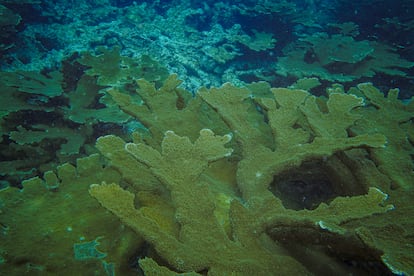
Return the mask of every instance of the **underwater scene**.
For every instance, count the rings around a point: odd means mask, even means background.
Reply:
[[[139,1],[117,0],[0,0],[0,275],[159,275],[164,276],[189,275],[414,275],[414,0],[227,0],[217,1],[169,0]]]

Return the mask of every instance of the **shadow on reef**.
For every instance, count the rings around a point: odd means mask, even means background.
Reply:
[[[376,275],[391,276],[396,274],[391,273],[387,267],[380,261],[381,251],[371,250],[362,245],[356,237],[343,239],[335,235],[321,237],[317,232],[308,231],[299,229],[294,230],[290,229],[287,231],[285,236],[281,236],[279,231],[284,231],[278,228],[277,234],[272,235],[272,231],[269,231],[269,236],[282,245],[285,251],[306,266],[309,271],[315,275],[328,275],[347,276],[351,275],[355,276]],[[145,242],[131,255],[128,262],[130,268],[136,272],[138,276],[144,276],[146,275],[138,263],[146,258],[151,258],[164,267],[167,267],[178,275],[180,272],[171,267],[168,262],[158,255],[155,250],[150,244]],[[208,275],[208,270],[197,271],[198,275]],[[305,235],[307,240],[302,240]]]
[[[334,234],[321,236],[321,235],[306,228],[288,229],[281,228],[274,232],[269,231],[270,237],[275,238],[284,248],[288,253],[302,263],[315,275],[334,275],[341,276],[352,275],[356,276],[375,275],[381,275],[388,276],[395,275],[380,261],[381,251],[370,249],[363,245],[357,237],[350,237],[342,238]],[[281,235],[284,231],[286,235]]]
[[[289,170],[275,176],[272,182],[269,186],[269,190],[278,198],[282,201],[284,207],[288,209],[299,210],[305,209],[312,210],[316,208],[323,202],[328,204],[334,199],[339,196],[350,196],[361,195],[367,192],[362,185],[359,187],[349,182],[356,182],[355,178],[347,179],[342,178],[344,174],[344,170],[339,174],[332,161],[328,159],[323,159],[319,160],[313,160],[303,163],[300,167]],[[352,176],[350,171],[347,176]]]

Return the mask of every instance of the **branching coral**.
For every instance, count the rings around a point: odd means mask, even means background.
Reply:
[[[328,113],[323,113],[316,103],[316,98],[309,95],[305,90],[294,90],[281,88],[272,90],[275,99],[267,98],[257,99],[266,111],[273,137],[272,146],[268,146],[256,137],[261,135],[258,127],[253,125],[247,120],[250,116],[246,109],[244,101],[249,95],[246,90],[228,87],[223,87],[221,90],[213,89],[209,92],[205,91],[200,92],[201,97],[215,108],[229,125],[236,130],[236,138],[241,142],[243,157],[238,166],[238,184],[243,193],[245,199],[259,200],[265,207],[268,199],[275,200],[267,189],[272,177],[293,167],[297,167],[307,159],[318,158],[331,155],[337,151],[367,145],[376,147],[384,145],[386,139],[381,135],[353,137],[347,137],[346,129],[352,125],[356,118],[349,111],[362,104],[361,99],[348,95],[333,94],[327,102]]]
[[[301,1],[297,4],[287,1],[143,1],[77,1],[76,11],[67,1],[0,1],[1,52],[4,70],[25,68],[29,71],[0,72],[3,99],[0,104],[0,234],[3,239],[0,249],[0,270],[6,274],[112,274],[130,275],[142,270],[145,275],[227,275],[414,274],[413,238],[414,223],[409,214],[413,213],[414,99],[400,102],[397,88],[383,93],[371,84],[363,83],[346,91],[337,83],[323,96],[313,96],[309,89],[335,81],[349,82],[375,76],[394,76],[410,85],[408,75],[414,64],[398,55],[409,58],[410,36],[406,36],[414,25],[410,18],[385,19],[386,25],[376,25],[377,36],[367,36],[368,25],[341,21],[341,17],[360,23],[369,1],[353,5],[351,11],[333,20],[341,1],[326,4],[321,1]],[[30,13],[38,10],[34,22],[14,13],[24,3]],[[184,78],[184,82],[144,54],[155,56]],[[280,76],[304,77],[288,88],[270,88],[294,81]],[[59,72],[56,60],[74,50],[79,51],[65,61]],[[376,41],[387,28],[396,34]],[[243,81],[269,80],[243,86]],[[34,175],[44,175],[30,179],[20,184],[20,180]],[[187,91],[183,87],[200,88],[199,92]],[[278,59],[279,45],[287,45]],[[317,33],[336,29],[340,34]],[[218,87],[225,80],[231,82]]]
[[[84,123],[95,124],[99,122],[110,123],[125,123],[130,118],[127,114],[121,113],[117,105],[103,89],[104,87],[97,84],[95,78],[85,75],[78,81],[76,90],[68,94],[70,104],[70,108],[63,108],[66,116],[72,121],[77,123],[84,124]],[[97,107],[100,103],[101,107]],[[99,99],[97,104],[97,98]]]
[[[188,92],[177,87],[182,83],[175,75],[170,75],[158,90],[154,84],[142,79],[137,80],[138,89],[136,94],[130,95],[125,91],[118,89],[112,89],[108,92],[123,111],[139,120],[150,132],[153,138],[159,144],[162,138],[164,130],[168,130],[170,125],[174,125],[176,134],[187,136],[191,138],[197,137],[199,130],[204,127],[210,127],[215,130],[219,129],[223,130],[225,127],[215,114],[205,106],[199,97],[192,98]],[[195,112],[198,116],[194,117]]]
[[[305,77],[315,76],[325,80],[345,82],[354,80],[364,76],[371,77],[378,73],[383,73],[393,76],[406,76],[405,70],[414,66],[414,63],[403,59],[397,54],[393,48],[373,41],[356,41],[352,37],[338,34],[329,36],[325,33],[317,33],[306,37],[286,48],[284,57],[280,57],[276,66],[278,73],[285,76],[289,75],[293,75],[300,78]]]
[[[375,129],[387,135],[387,146],[383,148],[371,149],[371,158],[375,161],[380,171],[387,175],[392,179],[394,187],[400,187],[410,191],[414,186],[414,166],[412,162],[412,156],[414,152],[412,146],[412,141],[409,137],[410,130],[412,132],[413,125],[412,121],[414,117],[414,101],[412,100],[407,104],[402,103],[398,98],[399,89],[390,90],[385,98],[383,93],[369,83],[358,85],[359,92],[365,96],[371,108],[358,110],[363,118],[353,130],[357,133],[363,133]]]
[[[12,201],[19,196],[13,187],[0,193],[3,198],[2,214],[23,213],[35,205],[41,213],[47,214],[51,203],[60,215],[68,203],[97,207],[96,202],[88,196],[86,183],[92,184],[88,192],[139,235],[134,237],[122,230],[107,229],[116,249],[102,251],[115,258],[115,271],[124,271],[126,259],[131,257],[131,247],[149,247],[134,259],[148,275],[179,273],[222,275],[231,273],[239,275],[307,274],[325,271],[346,271],[340,261],[344,259],[358,263],[354,269],[360,272],[372,272],[363,262],[373,263],[380,272],[398,271],[411,272],[412,255],[394,250],[397,243],[410,244],[412,221],[401,219],[413,208],[408,203],[413,191],[408,172],[413,168],[409,157],[413,150],[412,104],[404,104],[397,99],[397,90],[390,91],[385,99],[371,84],[362,84],[346,93],[338,85],[329,90],[328,97],[317,97],[297,87],[306,87],[299,82],[295,88],[270,88],[269,84],[257,83],[241,88],[228,83],[219,88],[202,88],[194,95],[179,87],[181,81],[173,74],[158,86],[142,78],[127,83],[117,82],[104,93],[91,76],[83,75],[67,97],[73,106],[62,108],[63,118],[72,122],[85,123],[86,130],[96,122],[136,118],[140,126],[130,135],[108,135],[98,138],[96,145],[102,156],[95,154],[85,159],[79,159],[76,167],[65,163],[56,173],[49,171],[44,174],[44,182],[37,178],[23,183],[24,193],[45,186],[48,193],[39,197],[37,193],[25,201]],[[23,145],[67,135],[73,138],[61,150],[73,152],[84,142],[60,126],[54,128],[40,124],[18,126],[8,136]],[[100,213],[91,221],[83,222],[80,211],[70,215],[75,223],[94,230]],[[53,212],[38,220],[42,223],[67,224],[66,217],[61,220]],[[0,255],[12,266],[11,260],[21,253],[17,247],[11,255]],[[31,255],[29,259],[38,266],[49,268],[49,264]],[[317,269],[309,252],[328,265]],[[13,227],[13,240],[21,239],[22,229]],[[13,223],[8,216],[0,216],[0,222],[7,227]],[[132,246],[122,245],[123,235],[127,236]],[[398,240],[391,238],[393,228],[400,233]],[[100,234],[88,236],[87,241],[95,240],[102,232],[91,230]],[[48,231],[36,225],[36,233]],[[106,104],[95,111],[93,104]],[[293,209],[292,194],[297,203]],[[118,107],[131,117],[118,112]],[[113,222],[114,217],[102,216]],[[402,170],[394,170],[396,164]],[[65,202],[60,208],[58,201]],[[19,91],[9,88],[14,94]]]
[[[215,193],[208,188],[210,183],[200,180],[200,176],[208,166],[209,162],[228,156],[232,150],[223,147],[229,140],[231,136],[216,136],[209,129],[205,129],[200,132],[200,137],[192,144],[188,138],[178,136],[172,132],[167,132],[162,144],[161,153],[143,144],[126,144],[125,149],[141,162],[149,166],[151,170],[161,181],[171,193],[171,199],[175,208],[176,223],[180,224],[180,231],[178,237],[162,230],[153,219],[144,215],[141,210],[136,210],[134,206],[134,195],[124,190],[115,184],[96,185],[91,187],[90,192],[101,204],[116,214],[125,223],[141,234],[152,243],[163,258],[178,271],[200,271],[206,269],[213,274],[241,273],[246,275],[251,274],[268,274],[274,271],[285,273],[294,271],[298,273],[306,273],[304,268],[293,259],[286,256],[274,256],[254,240],[254,235],[248,238],[249,228],[241,218],[233,223],[238,232],[230,239],[217,220],[214,214],[215,204]]]
[[[120,175],[112,168],[104,167],[100,156],[96,154],[86,158],[78,159],[75,166],[67,163],[58,167],[56,172],[49,171],[44,174],[44,180],[37,177],[24,182],[22,190],[11,188],[1,191],[0,221],[2,242],[0,253],[2,261],[1,271],[10,275],[30,273],[34,274],[51,275],[64,271],[77,274],[84,274],[105,273],[100,260],[79,260],[75,258],[74,245],[101,237],[98,249],[106,254],[105,261],[112,263],[122,259],[126,260],[124,264],[116,263],[116,273],[129,276],[129,272],[119,267],[127,267],[128,256],[134,252],[141,242],[132,231],[124,228],[116,221],[111,221],[111,217],[106,211],[100,211],[99,205],[91,200],[87,192],[90,182],[101,181],[120,181]],[[111,238],[122,234],[122,239],[116,241]]]
[[[120,55],[120,48],[116,47],[109,49],[100,46],[98,49],[99,54],[95,56],[86,51],[79,60],[80,63],[90,68],[85,72],[91,76],[98,76],[98,85],[110,85],[123,84],[139,77],[147,79],[149,81],[163,81],[168,74],[166,69],[147,56],[142,56],[140,60]],[[102,66],[103,63],[107,66]]]
[[[172,132],[167,132],[162,144],[161,153],[146,145],[130,143],[125,145],[125,150],[135,158],[149,167],[152,172],[168,188],[175,211],[175,223],[180,225],[178,235],[164,230],[146,208],[158,208],[153,206],[138,209],[134,207],[134,194],[123,189],[115,184],[91,185],[90,192],[101,204],[110,210],[153,245],[162,258],[178,271],[200,271],[206,269],[212,274],[235,273],[246,275],[253,273],[265,275],[277,271],[282,273],[289,272],[307,273],[303,267],[289,256],[277,254],[259,242],[263,228],[271,226],[273,230],[288,221],[274,210],[274,216],[264,221],[255,219],[256,210],[244,207],[236,200],[232,201],[229,212],[233,235],[230,239],[218,221],[214,211],[217,207],[217,192],[201,177],[209,162],[229,155],[232,151],[222,146],[229,141],[230,136],[216,136],[208,129],[200,131],[200,136],[193,144],[187,138],[178,136]],[[290,224],[308,224],[308,227],[320,227],[334,231],[339,231],[333,226],[350,219],[367,216],[373,213],[383,212],[390,208],[377,206],[384,201],[384,194],[374,189],[366,196],[356,197],[351,200],[337,199],[328,206],[321,206],[314,213],[295,222],[293,215]],[[361,213],[355,212],[354,207],[361,204],[373,207],[361,209]],[[340,217],[331,214],[340,208],[343,213]],[[314,220],[319,224],[313,224]]]
[[[385,137],[377,133],[364,133],[349,137],[349,130],[362,117],[357,110],[365,108],[363,99],[352,94],[332,93],[326,101],[314,96],[303,90],[279,88],[268,90],[262,85],[239,88],[227,84],[220,88],[202,89],[197,95],[218,113],[233,134],[235,159],[231,159],[231,149],[225,147],[231,136],[224,134],[220,136],[208,129],[203,129],[198,137],[190,139],[167,129],[159,145],[139,139],[132,143],[127,143],[114,136],[101,137],[98,141],[98,148],[132,185],[128,191],[122,188],[116,183],[91,185],[90,194],[154,246],[158,256],[167,261],[167,267],[160,267],[150,259],[140,260],[142,267],[151,275],[169,269],[184,272],[197,272],[206,271],[210,274],[236,273],[240,275],[296,272],[303,273],[314,271],[306,260],[299,261],[290,255],[281,253],[281,246],[289,248],[283,240],[296,237],[295,244],[302,242],[313,244],[308,238],[317,235],[322,235],[324,240],[335,240],[338,252],[345,254],[349,245],[372,259],[381,259],[379,251],[366,249],[368,239],[357,239],[362,230],[347,224],[369,217],[373,214],[386,213],[395,207],[383,203],[388,196],[376,188],[362,187],[368,194],[349,197],[337,197],[311,210],[292,210],[283,206],[282,199],[274,196],[269,190],[273,177],[291,172],[300,167],[302,163],[317,159],[322,160],[331,166],[347,170],[334,155],[352,148],[382,148],[385,144]],[[116,101],[138,119],[143,116],[138,105],[128,107],[128,101]],[[235,169],[220,169],[235,176],[227,184],[213,161]],[[355,185],[338,179],[346,174],[330,172],[331,176],[338,181],[332,185]],[[144,199],[154,193],[162,204],[158,205]],[[160,126],[180,130],[180,124]],[[172,213],[163,211],[166,205],[171,203]],[[162,97],[152,88],[152,97]],[[147,121],[147,127],[159,122]],[[122,93],[117,92],[116,97],[122,97]],[[370,230],[364,230],[367,235],[371,235]],[[181,114],[177,112],[174,116],[179,118]],[[223,205],[223,197],[228,203]],[[157,179],[149,178],[148,173]]]
[[[42,74],[38,72],[29,72],[17,71],[15,72],[1,72],[0,77],[0,82],[4,85],[8,87],[15,87],[19,91],[32,94],[36,94],[41,95],[47,97],[55,97],[60,95],[64,92],[61,86],[62,76],[60,72],[55,71],[48,74]]]
[[[136,87],[134,78],[146,78],[151,81],[162,82],[166,77],[166,69],[149,58],[144,56],[139,59],[133,59],[118,55],[120,50],[116,48],[111,50],[103,49],[103,54],[96,56],[86,54],[80,57],[75,55],[63,61],[64,65],[62,71],[42,72],[26,71],[0,72],[0,83],[3,87],[2,94],[5,100],[0,102],[1,128],[1,135],[7,142],[0,144],[2,156],[0,164],[0,174],[6,183],[16,185],[24,179],[46,171],[55,166],[57,161],[62,162],[73,161],[90,150],[94,151],[89,143],[93,143],[96,137],[117,130],[119,135],[122,131],[122,124],[126,124],[132,119],[129,115],[120,111],[119,106],[104,89],[113,75],[111,71],[116,70],[115,78],[119,78],[118,89],[125,91],[128,87]],[[99,70],[100,60],[106,62],[109,68]],[[85,67],[78,62],[82,62],[90,68],[84,74]]]

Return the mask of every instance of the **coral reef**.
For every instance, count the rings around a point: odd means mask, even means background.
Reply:
[[[0,274],[17,275],[390,275],[414,275],[413,236],[414,157],[413,3],[402,0],[364,1],[321,0],[147,1],[111,0],[83,1],[0,0],[0,69],[0,237]]]
[[[372,184],[392,193],[390,180],[387,184],[363,182],[362,178],[368,174],[384,175],[368,159],[357,180],[348,166],[358,161],[340,157],[353,148],[368,148],[373,151],[384,148],[386,141],[384,136],[367,131],[351,137],[347,130],[354,128],[365,108],[363,98],[337,90],[326,100],[312,96],[304,90],[280,88],[272,88],[266,96],[255,95],[257,90],[238,88],[227,84],[219,88],[201,89],[195,98],[188,101],[188,106],[199,97],[217,112],[233,134],[217,135],[209,129],[203,129],[195,139],[177,135],[174,131],[182,132],[181,125],[174,123],[167,125],[175,131],[167,130],[161,141],[144,141],[138,136],[135,142],[127,143],[113,135],[99,138],[97,147],[129,183],[127,190],[114,183],[90,186],[90,194],[155,247],[155,259],[161,258],[173,271],[190,272],[207,271],[212,274],[238,273],[242,275],[282,273],[316,273],[318,269],[311,266],[311,259],[294,256],[303,253],[281,254],[281,249],[302,251],[300,243],[323,246],[334,244],[341,255],[349,255],[348,246],[358,250],[358,256],[379,264],[377,270],[386,265],[393,271],[406,271],[411,266],[397,261],[396,253],[375,233],[371,233],[369,226],[356,222],[391,210],[395,207],[384,203],[388,196],[377,188],[369,188]],[[282,193],[275,197],[271,190],[277,177],[286,178],[295,174],[302,164],[322,160],[329,180],[334,193],[330,199],[307,210],[292,210],[284,206]],[[150,87],[146,93],[141,87],[138,91],[145,100],[138,105],[130,98],[116,100],[125,111],[139,119],[147,116],[139,107],[145,108],[151,99],[146,95],[150,90],[154,101],[159,97],[164,99],[164,103],[172,112],[176,107],[178,91],[170,84],[175,76],[157,91]],[[159,267],[150,258],[141,261],[143,270],[151,275],[166,271],[167,267]],[[166,215],[165,206],[148,202],[148,191],[174,208]],[[178,121],[188,115],[178,110],[169,117]],[[330,259],[335,269],[346,270],[341,263]],[[315,235],[323,235],[322,241],[315,243],[308,238]],[[145,124],[151,130],[152,124],[163,127],[160,122],[148,120]],[[361,94],[371,86],[365,83],[357,91]],[[188,136],[193,137],[197,128],[187,128]],[[121,99],[122,92],[117,91],[114,98]],[[228,143],[238,148],[233,149],[225,147]],[[369,239],[380,240],[373,245]],[[214,168],[214,162],[218,162],[219,169]],[[159,139],[158,130],[153,137]],[[404,188],[412,192],[412,186]],[[290,248],[290,242],[297,244]],[[317,170],[310,165],[309,170]],[[231,137],[236,143],[230,143]],[[292,186],[299,185],[291,181]]]
[[[374,128],[381,133],[390,133],[387,136],[387,147],[380,149],[373,149],[371,152],[371,157],[377,165],[379,170],[390,177],[395,187],[399,187],[408,190],[412,189],[414,178],[413,172],[414,168],[412,161],[413,150],[412,146],[413,140],[409,133],[412,133],[414,113],[414,100],[407,104],[403,104],[398,98],[399,89],[395,89],[388,91],[386,98],[384,94],[372,85],[373,84],[361,84],[357,87],[366,99],[371,108],[366,108],[360,111],[362,118],[353,130],[356,133],[361,133]],[[381,118],[380,122],[377,118]]]
[[[91,181],[120,181],[120,176],[113,168],[104,168],[100,156],[96,154],[86,158],[78,159],[75,167],[67,163],[58,167],[56,174],[50,171],[44,174],[44,180],[34,178],[23,183],[23,189],[10,188],[1,191],[1,211],[0,215],[2,243],[0,252],[2,261],[1,266],[2,273],[13,275],[19,275],[28,273],[36,275],[54,275],[64,272],[72,274],[93,274],[98,273],[104,275],[103,262],[113,263],[123,260],[123,271],[118,267],[116,272],[121,275],[133,275],[128,269],[128,256],[134,253],[141,242],[134,233],[111,218],[111,215],[99,208],[98,204],[91,200],[87,192]],[[94,258],[80,258],[76,245],[95,240],[100,236],[96,251],[105,252],[105,258],[101,255],[97,262]],[[116,241],[110,237],[123,237]]]
[[[125,56],[120,64],[106,68],[108,72],[114,71],[110,78],[115,81],[118,73],[133,70],[127,59],[145,55],[155,58],[169,69],[169,73],[176,73],[184,78],[183,86],[193,92],[200,86],[218,86],[227,81],[240,85],[254,81],[264,80],[280,86],[280,79],[287,75],[291,77],[316,76],[324,80],[343,82],[357,80],[361,83],[361,78],[378,74],[389,79],[393,76],[413,75],[408,69],[412,67],[412,30],[409,15],[400,15],[401,11],[391,9],[387,17],[371,18],[374,31],[364,22],[365,15],[350,14],[349,3],[338,1],[325,2],[321,1],[242,1],[231,2],[225,1],[142,1],[138,2],[105,0],[90,2],[74,1],[70,3],[60,0],[54,2],[27,1],[18,5],[3,1],[6,8],[16,15],[21,4],[37,18],[32,18],[25,12],[18,24],[20,31],[12,34],[14,39],[3,40],[11,42],[0,65],[5,70],[39,71],[44,68],[51,70],[58,68],[63,57],[70,55],[75,51],[111,55],[101,47],[114,47]],[[369,14],[375,14],[362,4],[354,10],[362,9]],[[401,7],[408,6],[404,1],[398,0]],[[86,53],[84,63],[92,62]],[[368,35],[375,31],[381,38]],[[94,70],[104,70],[95,66]],[[129,68],[117,68],[123,65]],[[398,84],[401,89],[406,88]]]
[[[300,88],[313,87],[319,84],[315,79],[304,79],[290,88],[272,88],[264,81],[241,88],[228,83],[218,88],[201,88],[195,96],[178,86],[181,82],[176,75],[170,75],[160,85],[157,77],[149,80],[123,77],[105,90],[97,83],[103,71],[86,71],[79,79],[72,102],[79,106],[65,110],[67,118],[82,123],[105,119],[104,114],[95,119],[87,116],[102,109],[92,109],[91,104],[81,104],[78,97],[88,103],[94,94],[105,103],[108,114],[119,108],[138,123],[130,136],[121,133],[102,136],[95,143],[99,152],[78,160],[77,165],[63,164],[56,171],[46,171],[42,179],[36,178],[24,182],[22,193],[12,187],[1,191],[1,223],[6,240],[1,251],[4,269],[38,271],[54,273],[68,264],[82,272],[91,270],[126,275],[140,269],[149,275],[182,273],[191,275],[206,274],[272,275],[276,272],[284,274],[317,274],[324,270],[361,273],[412,273],[410,250],[396,250],[396,244],[410,245],[412,222],[402,217],[413,208],[408,204],[413,192],[410,171],[412,167],[412,143],[400,144],[405,136],[412,138],[412,104],[405,104],[397,99],[397,90],[389,91],[387,99],[371,84],[365,83],[346,91],[339,85],[332,86],[325,97],[317,97]],[[32,228],[30,240],[34,248],[43,244],[42,252],[50,255],[54,247],[66,248],[52,257],[22,253],[21,248],[11,245],[28,238],[21,226],[31,224],[32,211],[42,215]],[[19,126],[9,137],[22,144],[55,135],[51,128],[39,124],[34,130]],[[123,223],[99,206],[92,197],[118,217]],[[88,250],[81,259],[76,257],[80,250]],[[393,238],[392,230],[400,233],[398,239]],[[67,208],[67,204],[75,204],[77,208]],[[100,57],[88,56],[90,61]],[[392,170],[396,165],[402,170]],[[49,242],[41,242],[46,236]]]
[[[373,41],[357,41],[351,36],[337,34],[329,36],[327,33],[317,33],[300,39],[293,45],[287,46],[285,50],[285,56],[279,58],[276,67],[278,73],[285,76],[289,75],[293,75],[299,78],[316,76],[323,80],[345,82],[354,80],[363,77],[371,77],[379,73],[383,73],[393,76],[407,76],[406,71],[414,66],[414,63],[403,59],[396,53],[396,49]]]
[[[134,60],[119,55],[119,49],[115,48],[111,50],[103,49],[101,54],[96,55],[86,54],[72,56],[62,61],[63,65],[61,71],[41,72],[26,71],[0,72],[0,83],[4,100],[0,103],[1,127],[0,131],[3,144],[0,144],[1,152],[0,173],[3,184],[17,186],[22,180],[35,176],[53,168],[58,164],[64,162],[73,162],[78,158],[97,151],[92,148],[96,138],[102,135],[117,132],[120,136],[131,120],[130,116],[120,111],[117,103],[103,89],[109,85],[111,77],[115,77],[119,86],[132,83],[132,78],[144,78],[159,85],[167,78],[168,74],[165,68],[146,56]],[[107,64],[110,70],[99,70],[102,60]],[[117,67],[118,74],[114,73]]]
[[[411,247],[412,221],[403,218],[411,211],[410,198],[413,192],[413,101],[401,101],[397,88],[384,93],[370,83],[362,83],[347,90],[339,84],[331,85],[324,96],[315,96],[309,92],[326,84],[323,79],[332,77],[333,66],[350,64],[355,72],[350,75],[340,74],[342,80],[375,73],[405,75],[412,63],[403,61],[376,42],[356,39],[355,25],[338,25],[330,26],[341,29],[343,34],[304,36],[301,40],[307,50],[306,61],[314,61],[327,74],[298,80],[287,88],[274,87],[263,81],[242,86],[226,83],[219,87],[203,87],[192,93],[183,87],[183,81],[145,54],[138,58],[123,55],[120,47],[109,48],[97,47],[95,53],[76,53],[63,60],[60,70],[0,72],[0,81],[4,98],[1,105],[1,154],[0,171],[5,189],[0,193],[1,205],[0,221],[6,242],[0,250],[5,270],[58,271],[68,264],[85,271],[95,270],[107,273],[131,273],[140,269],[148,273],[242,274],[309,274],[329,270],[364,273],[412,273],[410,250],[396,250],[396,243]],[[271,33],[255,30],[249,35],[237,23],[225,28],[217,24],[203,33],[197,33],[194,25],[189,35],[184,32],[167,35],[158,30],[154,31],[162,40],[154,40],[158,50],[168,49],[173,41],[184,41],[187,35],[212,38],[212,45],[181,45],[180,51],[203,51],[218,64],[232,62],[247,51],[257,54],[275,47],[278,43]],[[54,258],[22,252],[22,247],[11,248],[14,240],[22,244],[28,237],[34,248],[43,244],[43,254],[51,254],[51,243],[64,249]],[[174,9],[166,9],[168,16],[155,19],[175,28],[201,11],[189,7],[174,26],[171,20]],[[91,197],[89,193],[135,232],[125,229]],[[129,14],[130,23],[146,16],[136,5],[136,13]],[[29,238],[20,226],[35,224]],[[75,258],[78,250],[89,250],[88,254]],[[34,212],[42,214],[36,222],[31,221]],[[20,182],[36,175],[43,175],[43,181],[39,177]],[[222,51],[219,58],[211,49]],[[98,228],[107,221],[108,229]],[[400,234],[393,240],[392,230]],[[69,209],[67,204],[75,204],[77,208]],[[302,75],[308,75],[301,64]],[[327,263],[319,268],[314,263]]]

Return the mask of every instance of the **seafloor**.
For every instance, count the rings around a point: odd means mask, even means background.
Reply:
[[[414,1],[390,0],[200,1],[137,1],[107,0],[85,1],[0,0],[0,94],[0,275],[414,275],[414,5]]]

